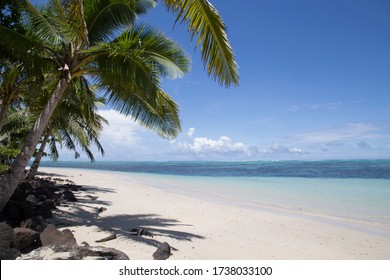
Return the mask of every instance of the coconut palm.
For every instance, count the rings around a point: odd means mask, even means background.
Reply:
[[[66,90],[70,93],[65,95],[53,114],[42,137],[40,147],[37,152],[28,174],[28,178],[32,178],[36,175],[47,144],[49,144],[50,152],[50,156],[53,160],[57,160],[59,156],[57,144],[75,152],[76,159],[80,156],[76,147],[80,147],[91,161],[94,161],[94,156],[90,148],[92,144],[96,146],[99,152],[104,156],[104,150],[99,140],[100,135],[103,129],[103,124],[108,124],[107,120],[97,113],[97,105],[105,102],[104,98],[97,98],[95,94],[89,85],[88,81],[84,78],[79,78],[72,81],[70,85]]]
[[[23,175],[23,171],[34,152],[37,144],[48,123],[50,118],[72,79],[85,76],[93,77],[112,105],[123,113],[131,116],[134,120],[166,137],[174,137],[180,130],[179,118],[174,112],[178,111],[177,105],[161,87],[161,78],[167,76],[174,78],[179,77],[189,70],[190,61],[184,51],[168,38],[148,27],[133,27],[136,17],[154,7],[157,2],[150,0],[50,0],[43,10],[39,11],[28,1],[21,1],[29,32],[23,35],[0,25],[1,50],[9,55],[35,67],[57,73],[57,82],[48,102],[37,119],[33,128],[26,138],[20,154],[13,162],[9,172],[0,180],[0,210],[2,210]],[[201,45],[202,58],[210,76],[226,86],[238,83],[238,76],[233,54],[226,36],[225,27],[217,12],[207,0],[182,1],[178,0],[163,1],[169,10],[178,14],[177,21],[188,22],[191,38],[198,36],[197,44]]]

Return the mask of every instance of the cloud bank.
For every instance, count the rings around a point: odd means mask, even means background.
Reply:
[[[331,159],[354,158],[390,158],[390,147],[389,143],[390,137],[390,131],[385,126],[371,123],[348,123],[342,126],[313,131],[279,139],[269,143],[265,142],[255,145],[245,143],[225,134],[214,138],[203,136],[197,136],[195,127],[190,127],[176,139],[171,141],[162,138],[140,126],[131,119],[114,110],[100,110],[99,113],[109,121],[109,125],[105,125],[100,140],[106,152],[105,157],[98,156],[98,151],[94,152],[96,160],[155,160],[159,161],[176,160],[225,160],[229,161],[240,160],[277,160],[300,159]],[[60,160],[74,160],[74,153],[62,150]],[[86,160],[86,156],[81,153],[81,160]],[[382,152],[387,150],[387,154]]]

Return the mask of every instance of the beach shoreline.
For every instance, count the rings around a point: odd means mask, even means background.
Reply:
[[[100,244],[107,247],[115,248],[124,252],[132,259],[150,260],[158,245],[163,242],[168,242],[173,249],[171,259],[175,260],[248,259],[275,259],[279,260],[302,259],[390,259],[390,236],[385,234],[389,228],[384,225],[376,225],[368,223],[353,223],[342,219],[304,215],[290,211],[260,207],[246,207],[238,203],[220,203],[211,199],[203,199],[184,191],[176,192],[172,189],[158,188],[143,181],[132,178],[131,174],[81,169],[43,167],[41,171],[55,177],[61,176],[83,186],[83,190],[77,195],[80,201],[67,207],[59,206],[53,221],[71,230],[74,234],[78,243],[86,242],[90,245],[97,245],[95,241],[107,236],[109,231],[113,229],[117,232],[117,238]],[[133,236],[130,229],[144,229],[151,232],[153,236]],[[89,201],[85,195],[97,196],[96,201]],[[108,210],[98,214],[96,212],[101,206]]]

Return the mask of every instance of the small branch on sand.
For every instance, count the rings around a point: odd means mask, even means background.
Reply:
[[[98,243],[103,242],[109,241],[115,239],[116,239],[116,232],[112,230],[110,235],[109,236],[99,240],[94,241]]]

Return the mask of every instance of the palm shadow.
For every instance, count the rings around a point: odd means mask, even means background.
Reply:
[[[114,230],[117,234],[124,238],[151,246],[157,247],[161,244],[155,237],[168,237],[174,240],[192,242],[193,239],[204,239],[204,236],[198,235],[186,231],[178,230],[174,230],[175,226],[186,227],[193,227],[189,224],[184,224],[176,219],[165,218],[158,214],[154,213],[133,214],[135,215],[126,214],[106,216],[99,216],[98,210],[102,207],[109,207],[112,203],[100,199],[99,195],[109,192],[117,192],[113,189],[107,188],[98,188],[91,186],[87,186],[83,185],[80,192],[76,194],[78,202],[67,203],[67,207],[72,207],[72,212],[67,211],[61,207],[54,211],[55,220],[54,223],[58,228],[72,226],[95,226],[104,231]],[[149,235],[133,235],[131,229],[143,229],[153,234],[153,237]],[[90,199],[91,196],[98,196],[97,200],[91,201]],[[172,247],[173,251],[177,249]]]

